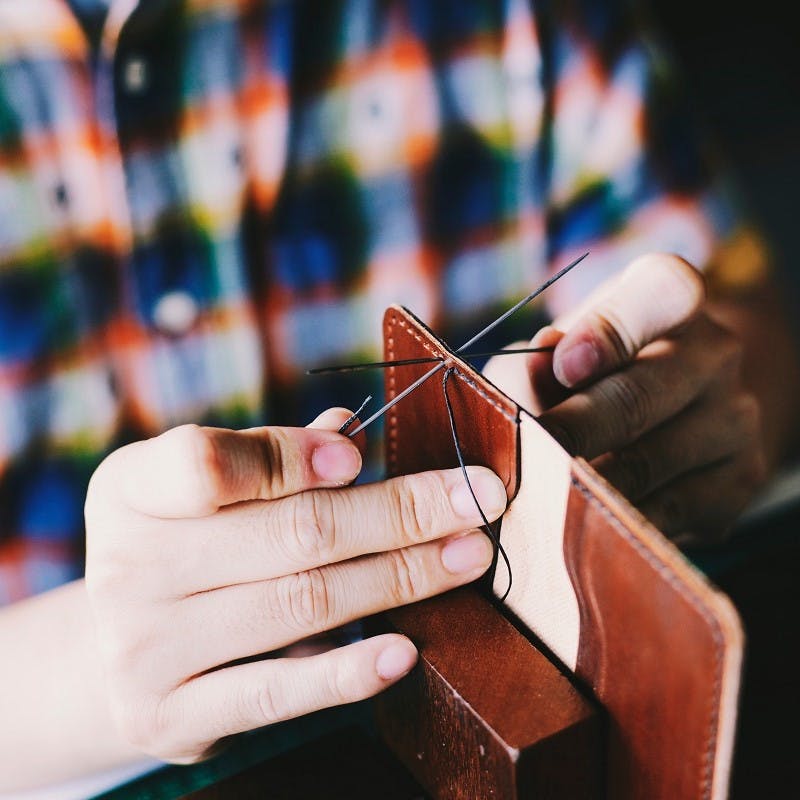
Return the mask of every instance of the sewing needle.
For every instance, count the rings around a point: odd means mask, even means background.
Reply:
[[[455,353],[460,353],[478,341],[521,308],[530,302],[576,266],[589,255],[588,251],[541,284],[536,290],[520,301],[458,348]],[[351,438],[363,430],[369,425],[384,414],[426,381],[439,372],[445,367],[447,362],[443,361],[435,366],[386,404],[375,412],[366,420],[346,435]]]

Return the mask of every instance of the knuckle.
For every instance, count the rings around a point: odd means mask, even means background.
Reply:
[[[280,428],[270,428],[269,435],[260,440],[260,452],[262,464],[262,497],[276,497],[285,494],[289,481],[286,473],[289,463],[286,455],[291,445],[288,432]]]
[[[353,692],[351,688],[351,677],[349,672],[341,662],[335,662],[333,666],[327,671],[327,703],[334,705],[343,705],[353,701]]]
[[[332,617],[332,602],[329,593],[327,580],[323,572],[318,569],[302,571],[278,582],[282,589],[278,601],[284,622],[287,626],[301,632],[315,631],[328,628]]]
[[[264,724],[270,724],[287,718],[288,714],[279,699],[283,693],[276,692],[274,687],[267,681],[262,684],[255,686],[251,690],[252,696],[245,699],[242,716],[244,720],[251,720],[255,715],[256,719],[262,720]]]
[[[195,424],[188,424],[173,429],[166,434],[170,439],[172,446],[176,448],[179,462],[185,464],[190,485],[194,486],[199,498],[213,505],[223,498],[226,472],[223,455],[216,438],[210,430]]]
[[[554,415],[545,415],[539,416],[539,421],[548,432],[570,455],[577,456],[581,455],[586,452],[586,440],[582,430],[578,425],[566,425]]]
[[[629,499],[635,500],[645,496],[651,490],[655,483],[655,472],[652,461],[643,448],[639,447],[628,447],[615,454],[615,458],[618,462],[616,473],[619,477],[617,488]]]
[[[685,295],[686,307],[693,312],[700,308],[706,299],[706,284],[704,276],[693,266],[688,261],[678,256],[670,255],[665,257],[668,261],[667,266],[673,273],[680,287],[678,291],[682,291]]]
[[[400,528],[405,540],[410,543],[418,542],[426,538],[425,534],[435,527],[437,504],[434,500],[436,487],[443,491],[440,479],[431,473],[403,477],[390,483],[389,487],[393,495],[392,504],[397,510]]]
[[[291,557],[296,558],[300,566],[328,563],[333,557],[336,550],[337,533],[336,528],[336,516],[331,494],[326,491],[312,491],[300,494],[293,499],[293,510],[289,548]]]
[[[629,361],[635,354],[639,348],[639,344],[628,328],[623,318],[612,308],[608,308],[596,313],[593,326],[599,335],[601,343],[607,342],[610,346],[616,363],[623,363]]]
[[[654,405],[651,388],[644,382],[636,379],[628,373],[620,373],[608,377],[603,385],[613,408],[617,409],[616,418],[622,426],[625,436],[628,441],[634,440],[647,430],[653,415]]]
[[[408,604],[418,596],[419,590],[419,581],[415,564],[408,550],[403,549],[387,552],[390,575],[386,589],[389,597],[393,604],[397,606]]]

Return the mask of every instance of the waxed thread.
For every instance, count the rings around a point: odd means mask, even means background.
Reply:
[[[498,532],[494,530],[479,502],[472,486],[465,463],[458,435],[456,421],[448,391],[448,383],[451,377],[456,371],[456,367],[449,367],[445,372],[442,379],[442,386],[445,404],[447,411],[455,450],[461,471],[473,500],[484,524],[483,531],[491,541],[495,550],[495,555],[499,555],[504,561],[508,574],[508,584],[506,590],[500,599],[502,603],[510,592],[513,581],[513,573],[507,553],[500,542]]]
[[[445,370],[442,379],[443,392],[456,454],[463,476],[484,524],[483,529],[495,548],[495,554],[503,558],[508,574],[508,586],[500,601],[504,601],[510,592],[513,581],[513,575],[508,555],[500,543],[498,533],[493,529],[480,505],[469,478],[459,441],[456,423],[447,387],[451,376],[458,370],[452,366]],[[356,411],[343,423],[338,433],[351,437],[365,428],[373,421],[392,409],[397,402],[418,388],[425,381],[445,366],[445,357],[440,355],[431,359],[407,359],[402,363],[406,365],[439,362],[438,366],[433,368],[420,379],[387,403],[353,431],[349,429],[372,398],[368,395]],[[532,293],[509,309],[461,346],[456,352],[460,354],[503,322],[513,314],[559,280],[588,256],[588,251],[543,283]],[[310,370],[308,374],[351,371],[364,368],[388,368],[394,384],[394,369],[399,365],[388,361],[362,365],[346,365]],[[515,352],[532,352],[551,351],[555,348],[529,348]],[[493,351],[485,355],[512,354],[513,351]],[[464,353],[461,358],[469,358]]]

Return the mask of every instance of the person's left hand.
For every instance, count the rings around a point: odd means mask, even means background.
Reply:
[[[529,356],[526,371],[512,365],[520,356],[495,357],[487,366],[486,375],[524,406],[539,414],[539,420],[571,454],[583,456],[667,535],[689,541],[710,543],[721,538],[765,478],[766,468],[762,441],[759,403],[741,382],[742,347],[737,338],[714,322],[707,312],[704,284],[700,274],[682,259],[668,255],[649,255],[639,258],[586,301],[580,309],[538,332],[531,346],[555,346],[555,352]]]

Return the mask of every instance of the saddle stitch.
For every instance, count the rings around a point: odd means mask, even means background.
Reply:
[[[710,623],[714,644],[714,682],[712,688],[712,697],[708,700],[711,707],[709,729],[704,760],[703,774],[700,779],[700,790],[704,799],[710,797],[713,769],[715,758],[718,718],[716,699],[720,697],[722,678],[722,652],[724,639],[717,620],[701,600],[679,580],[670,566],[661,560],[651,551],[644,547],[640,541],[628,531],[626,527],[611,510],[602,504],[582,483],[572,476],[571,482],[590,504],[599,510],[612,524],[613,529],[635,548],[655,570],[659,576],[675,588],[704,619]]]

